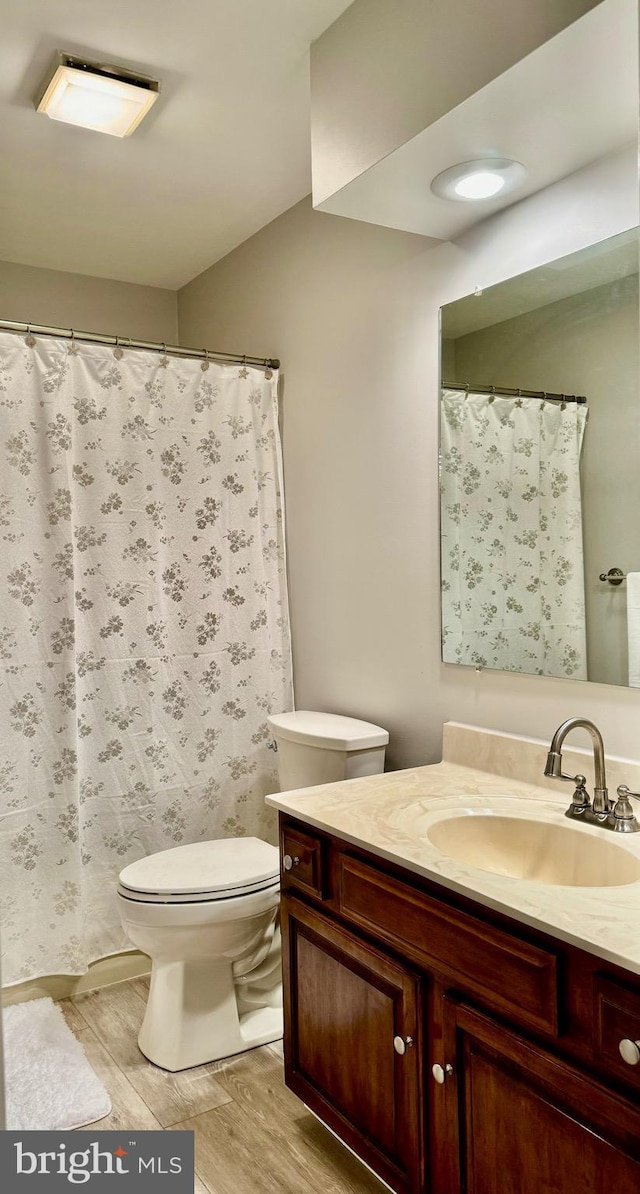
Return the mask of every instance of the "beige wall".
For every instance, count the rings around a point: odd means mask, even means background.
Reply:
[[[177,343],[177,300],[175,291],[0,261],[0,319],[61,327],[146,340]]]
[[[437,655],[437,626],[426,621],[423,606],[429,556],[421,549],[433,506],[422,482],[430,449],[427,411],[419,418],[420,352],[413,385],[405,384],[415,350],[412,277],[424,276],[426,254],[422,238],[311,212],[309,201],[302,202],[179,293],[180,340],[197,342],[212,335],[230,351],[280,356],[283,362],[283,415],[288,548],[298,706],[361,714],[394,730],[393,758],[398,761],[426,748],[415,736],[415,723],[425,712],[424,676],[416,673],[416,658]],[[406,556],[411,541],[415,549],[413,564]]]
[[[638,202],[635,154],[598,165],[519,204],[468,233],[459,243],[428,249],[418,237],[313,212],[308,201],[299,204],[179,292],[179,331],[183,343],[222,343],[231,350],[281,356],[283,363],[283,416],[288,539],[297,705],[363,716],[390,728],[390,765],[405,766],[439,757],[442,722],[450,718],[545,738],[566,715],[583,713],[599,720],[610,751],[639,756],[640,695],[623,689],[446,666],[440,662],[437,446],[438,426],[438,307],[444,303],[637,224]]]
[[[599,581],[599,574],[615,565],[626,571],[640,568],[640,520],[629,516],[629,512],[640,508],[640,423],[638,412],[638,275],[635,274],[455,340],[455,373],[447,372],[448,379],[490,385],[587,395],[589,412],[582,456],[583,517],[588,666],[589,677],[606,683],[627,684],[626,587],[614,588]]]

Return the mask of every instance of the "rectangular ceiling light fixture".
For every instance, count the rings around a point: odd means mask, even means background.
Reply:
[[[160,88],[159,82],[117,66],[93,63],[60,51],[35,100],[37,111],[57,120],[119,137],[129,136],[140,123],[157,98]]]

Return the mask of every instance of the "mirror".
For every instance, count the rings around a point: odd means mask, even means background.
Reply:
[[[441,308],[441,553],[443,662],[640,687],[640,460],[638,232],[637,228]]]

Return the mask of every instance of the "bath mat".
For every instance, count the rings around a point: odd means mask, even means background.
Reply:
[[[2,1011],[4,1038],[5,1083],[7,1127],[12,1130],[68,1130],[91,1124],[109,1114],[111,1107],[109,1096],[87,1060],[84,1050],[67,1025],[60,1009],[49,997],[10,1006]]]

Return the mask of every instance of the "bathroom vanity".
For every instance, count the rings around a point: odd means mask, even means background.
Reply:
[[[512,802],[522,839],[540,823],[565,831],[566,792],[541,778],[546,748],[535,743],[447,725],[443,764],[268,798],[280,809],[286,1084],[395,1191],[440,1194],[605,1194],[638,1194],[640,1182],[640,844],[624,843],[618,882],[608,859],[602,872],[574,872],[591,883],[580,886],[495,874],[444,855],[429,839],[429,828],[459,811],[461,820],[482,812],[492,816]],[[577,857],[571,861],[573,837],[564,851],[568,875],[599,831],[579,828]],[[587,772],[586,756],[577,751],[570,753]],[[625,778],[637,785],[633,767],[625,764]],[[531,853],[541,850],[533,831]]]

